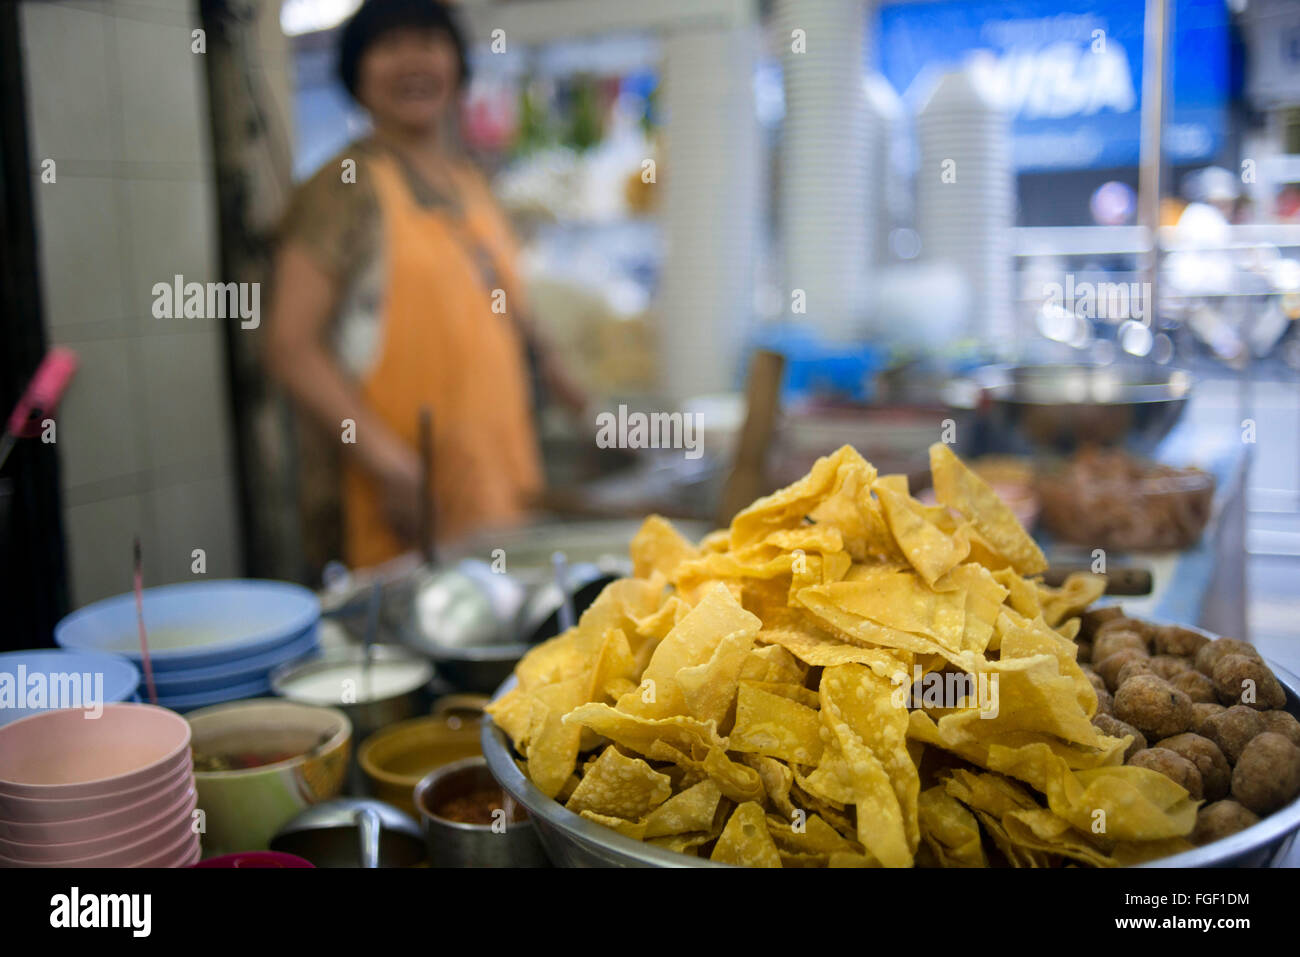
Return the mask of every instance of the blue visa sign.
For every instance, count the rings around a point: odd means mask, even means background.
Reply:
[[[1139,155],[1144,3],[1137,0],[940,0],[888,4],[880,6],[875,63],[894,87],[915,109],[937,74],[963,66],[972,70],[1013,116],[1013,154],[1019,171],[1134,166]],[[1211,160],[1223,146],[1229,80],[1229,34],[1225,0],[1172,0],[1170,103],[1165,134],[1165,157],[1177,164]]]

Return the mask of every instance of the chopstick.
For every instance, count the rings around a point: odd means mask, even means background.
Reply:
[[[157,706],[157,697],[143,614],[143,600],[142,549],[138,535],[133,542],[133,585],[142,658],[150,704]]]

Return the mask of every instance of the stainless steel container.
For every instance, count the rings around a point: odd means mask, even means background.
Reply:
[[[354,741],[362,741],[376,731],[396,722],[428,713],[432,702],[430,687],[434,674],[433,666],[425,657],[399,645],[377,645],[373,647],[372,667],[387,668],[397,666],[409,671],[409,679],[394,686],[386,682],[384,687],[368,692],[364,681],[356,681],[356,673],[364,666],[365,657],[363,648],[341,648],[301,661],[280,666],[271,673],[271,686],[276,695],[301,703],[336,707],[345,712],[352,723]],[[348,791],[356,795],[366,794],[366,785],[354,749],[349,768]],[[322,695],[319,685],[332,683],[328,677],[337,673],[338,688]]]
[[[978,370],[973,377],[982,390],[981,404],[986,404],[986,415],[995,440],[1008,451],[1024,453],[1069,453],[1085,445],[1121,446],[1138,455],[1149,454],[1179,421],[1189,400],[1194,382],[1185,371],[1117,365],[1110,366],[1064,365],[993,366]]]
[[[442,802],[480,790],[499,787],[482,757],[473,757],[449,764],[435,770],[422,779],[414,790],[414,803],[421,817],[431,867],[549,867],[550,863],[531,821],[507,821],[504,830],[494,830],[492,826],[452,821],[433,812]]]
[[[378,800],[343,798],[316,805],[300,813],[281,828],[270,842],[270,849],[299,856],[319,867],[404,867],[417,865],[424,859],[424,850],[419,827],[409,816]]]
[[[572,812],[544,794],[518,769],[507,735],[490,720],[485,720],[482,730],[482,746],[487,766],[501,786],[528,811],[542,843],[555,866],[576,867],[710,867],[727,866],[635,841]],[[1202,847],[1141,865],[1145,867],[1266,867],[1286,857],[1300,829],[1300,798],[1240,833]],[[1287,695],[1286,710],[1300,718],[1300,679],[1271,661],[1269,664]],[[513,676],[496,692],[495,699],[514,688],[517,680]]]

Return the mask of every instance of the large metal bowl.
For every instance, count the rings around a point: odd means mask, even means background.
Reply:
[[[1150,454],[1180,419],[1190,398],[1193,380],[1181,370],[1154,369],[1143,366],[1025,365],[982,369],[974,377],[982,389],[983,409],[994,440],[1005,451],[1021,453],[1070,453],[1083,446],[1120,446],[1138,455]]]
[[[482,725],[482,749],[490,772],[505,790],[528,811],[549,858],[558,867],[713,867],[726,866],[631,839],[572,812],[544,794],[520,771],[507,736],[488,718]],[[1267,867],[1286,856],[1300,828],[1300,798],[1250,828],[1215,843],[1141,865],[1145,867]],[[1287,695],[1286,710],[1300,718],[1300,679],[1273,662],[1268,662]],[[516,679],[513,675],[495,692],[494,700],[515,687]]]

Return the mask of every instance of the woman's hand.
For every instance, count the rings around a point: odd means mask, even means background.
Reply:
[[[357,448],[362,464],[378,482],[385,515],[392,530],[405,545],[418,544],[421,527],[423,469],[418,454],[399,440],[385,436],[381,440],[359,441]]]
[[[358,442],[344,446],[379,483],[388,521],[397,536],[407,544],[414,543],[419,535],[422,471],[418,454],[393,433],[378,415],[372,412],[323,344],[328,321],[338,300],[337,282],[319,267],[305,248],[290,242],[278,254],[266,357],[271,371],[298,404],[324,428],[337,436],[345,420],[352,420]]]

